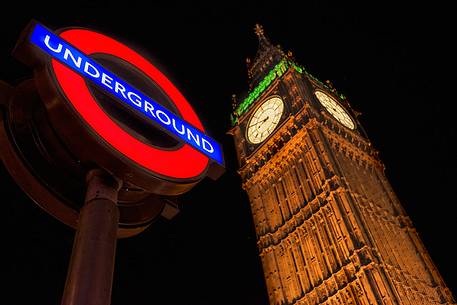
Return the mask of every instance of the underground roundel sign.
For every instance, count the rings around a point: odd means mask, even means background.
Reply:
[[[124,44],[112,38],[92,30],[75,28],[53,32],[38,23],[32,23],[26,38],[29,46],[28,54],[34,54],[31,59],[23,59],[36,67],[38,61],[40,68],[36,69],[38,89],[50,114],[50,118],[57,133],[61,134],[64,141],[83,161],[101,163],[103,167],[122,176],[145,188],[160,188],[157,182],[172,181],[177,184],[186,184],[198,180],[207,175],[217,176],[223,170],[224,162],[221,146],[207,134],[199,118],[187,100],[173,84],[157,67],[144,57]],[[148,185],[148,175],[155,178],[154,186]],[[76,125],[71,120],[79,121]],[[78,136],[79,131],[84,135]],[[60,107],[53,107],[57,103]]]

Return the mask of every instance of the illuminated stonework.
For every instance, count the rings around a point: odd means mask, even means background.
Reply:
[[[229,131],[234,137],[244,189],[249,196],[257,237],[258,248],[263,267],[270,305],[289,304],[363,305],[384,304],[412,305],[421,304],[455,304],[453,297],[433,263],[410,220],[391,187],[384,173],[384,167],[356,120],[352,121],[353,129],[346,128],[325,110],[314,94],[316,90],[330,92],[322,84],[289,66],[281,78],[273,81],[253,103],[252,108],[239,117],[238,124]],[[257,104],[273,95],[280,96],[284,102],[285,113],[271,136],[260,144],[253,144],[246,140],[246,130]],[[255,63],[256,67],[268,66],[261,61],[272,57],[265,52]],[[341,106],[354,116],[348,103],[340,100]]]

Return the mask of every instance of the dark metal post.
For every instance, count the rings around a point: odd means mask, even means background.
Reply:
[[[85,204],[81,210],[68,273],[61,305],[109,305],[111,301],[111,295],[119,216],[119,210],[117,206],[117,198],[121,183],[109,174],[99,169],[94,169],[87,174],[87,190]]]

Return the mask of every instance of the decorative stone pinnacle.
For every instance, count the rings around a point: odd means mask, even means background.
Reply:
[[[236,94],[232,94],[232,110],[235,110],[238,104],[238,102]]]

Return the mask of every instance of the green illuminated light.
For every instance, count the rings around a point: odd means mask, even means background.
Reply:
[[[296,71],[301,74],[303,73],[304,69],[296,65],[295,63],[291,62],[291,64]]]
[[[289,63],[283,58],[264,78],[249,94],[238,106],[235,110],[235,115],[240,116],[245,112],[246,112],[249,107],[265,90],[271,83],[275,78],[282,76],[287,69]]]
[[[269,86],[275,79],[282,76],[286,72],[289,67],[293,67],[298,73],[303,74],[312,79],[327,89],[331,91],[336,93],[335,89],[329,87],[310,74],[303,68],[295,64],[295,63],[284,58],[267,74],[264,78],[235,109],[231,117],[232,126],[236,125],[240,116],[246,112],[249,108],[257,99]],[[339,94],[340,99],[345,99],[345,95]]]

